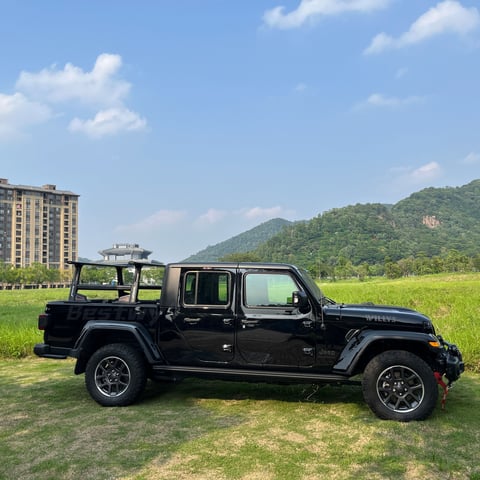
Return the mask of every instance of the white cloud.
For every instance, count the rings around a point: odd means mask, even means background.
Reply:
[[[26,127],[33,125],[44,123],[53,117],[52,112],[49,107],[43,104],[36,102],[30,100],[20,93],[16,93],[9,95],[0,94],[0,138],[9,139],[21,137]]]
[[[197,226],[212,226],[227,222],[231,222],[236,223],[246,221],[262,222],[273,218],[284,217],[291,217],[294,213],[290,210],[286,210],[280,206],[263,208],[259,207],[245,208],[234,211],[230,211],[212,208],[205,213],[199,216],[194,223]]]
[[[395,176],[394,183],[400,186],[416,186],[424,184],[429,184],[442,175],[442,167],[436,162],[432,161],[417,168],[407,167],[392,168],[390,171],[391,175]]]
[[[395,74],[395,78],[398,79],[403,78],[408,72],[408,68],[404,67],[402,67],[398,69]]]
[[[370,107],[373,108],[381,108],[398,109],[406,107],[410,105],[415,104],[421,103],[424,101],[424,97],[415,96],[411,96],[403,98],[388,96],[378,93],[374,93],[369,96],[365,101],[361,102],[354,107],[354,110],[358,110]]]
[[[301,82],[294,87],[294,92],[299,93],[305,92],[307,88],[307,85],[305,83]]]
[[[430,9],[416,20],[410,27],[408,31],[396,38],[389,35],[383,32],[375,36],[368,47],[365,49],[364,54],[377,54],[389,49],[406,47],[423,41],[434,36],[451,33],[451,34],[464,35],[479,27],[480,23],[480,14],[476,7],[467,8],[462,6],[458,1],[452,0],[445,0]]]
[[[80,133],[92,138],[99,138],[126,132],[145,130],[147,126],[147,120],[126,106],[126,101],[132,85],[120,78],[119,73],[122,66],[122,59],[120,55],[104,53],[98,56],[91,71],[85,72],[80,68],[68,62],[62,70],[54,66],[35,73],[22,71],[16,83],[17,92],[10,96],[0,94],[0,137],[11,137],[21,132],[24,126],[43,123],[53,117],[52,107],[63,106],[74,118],[69,123],[68,128],[71,132]],[[80,119],[73,113],[78,106],[91,110],[91,119]]]
[[[195,223],[200,226],[205,225],[211,225],[219,223],[222,220],[228,215],[227,211],[210,208],[206,213],[199,216]]]
[[[259,207],[232,209],[222,209],[220,204],[218,208],[213,207],[197,216],[194,205],[191,210],[184,209],[172,210],[166,209],[160,210],[146,217],[128,224],[121,224],[122,220],[117,222],[117,226],[111,230],[107,227],[105,233],[111,237],[103,242],[104,244],[117,243],[119,238],[128,243],[138,243],[145,248],[152,249],[155,253],[150,257],[166,262],[179,261],[208,246],[217,244],[257,226],[270,219],[279,217],[289,219],[295,218],[295,211],[278,206],[263,208]]]
[[[278,206],[267,208],[255,207],[242,211],[242,216],[250,220],[255,219],[269,219],[278,217],[287,214],[282,207]]]
[[[328,16],[337,15],[348,12],[359,12],[364,13],[379,9],[384,8],[390,3],[390,0],[301,0],[299,6],[294,10],[285,14],[285,6],[278,6],[265,12],[263,16],[264,23],[271,28],[286,29],[298,28],[307,22],[312,21],[322,16]]]
[[[50,103],[61,103],[75,101],[96,106],[112,106],[121,105],[129,93],[131,86],[128,82],[116,77],[122,65],[121,56],[105,53],[98,56],[91,72],[85,72],[77,66],[67,63],[63,69],[59,70],[54,66],[36,73],[22,71],[16,84],[17,90],[27,93],[31,98],[37,98]]]
[[[440,165],[436,162],[432,161],[412,171],[409,176],[414,183],[421,183],[432,180],[438,177],[441,173],[441,169]]]
[[[138,232],[151,232],[168,225],[168,226],[180,223],[184,220],[187,214],[185,210],[170,210],[162,209],[147,217],[133,224],[120,225],[115,228],[115,231],[120,232],[128,232],[134,234]]]
[[[473,165],[478,164],[480,163],[480,155],[479,153],[471,152],[462,160],[462,163],[469,165]]]
[[[110,109],[99,111],[92,120],[82,120],[75,118],[71,121],[68,128],[73,132],[81,132],[92,138],[100,138],[109,135],[114,135],[120,132],[129,132],[141,130],[145,130],[147,121],[136,113],[124,108],[110,108]]]

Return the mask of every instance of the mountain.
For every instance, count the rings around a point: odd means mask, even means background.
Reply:
[[[183,261],[202,262],[217,261],[223,257],[235,253],[243,253],[253,251],[260,245],[293,223],[284,219],[276,218],[263,223],[247,231],[215,245],[207,248],[187,258]]]
[[[410,239],[410,243],[418,253],[422,251],[428,256],[436,255],[444,249],[455,249],[470,256],[478,254],[480,249],[480,180],[476,180],[462,187],[450,188],[429,188],[413,194],[408,198],[397,203],[392,209],[392,213],[395,217],[404,237]]]
[[[316,263],[334,264],[344,261],[350,261],[353,265],[368,264],[381,264],[388,260],[394,261],[411,256],[435,256],[454,250],[469,256],[480,255],[480,179],[460,187],[428,188],[414,194],[392,206],[380,204],[358,204],[328,211],[306,222],[294,224],[269,239],[255,250],[255,254],[264,261],[289,262],[306,267]]]

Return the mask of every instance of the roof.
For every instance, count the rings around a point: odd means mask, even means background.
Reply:
[[[173,267],[206,268],[247,268],[251,269],[255,268],[262,269],[274,268],[281,269],[287,269],[298,268],[290,264],[280,263],[272,263],[250,262],[216,262],[178,262],[169,264],[169,266]]]
[[[0,182],[0,188],[11,189],[40,192],[43,193],[48,193],[60,195],[66,195],[79,197],[80,195],[67,190],[58,190],[55,188],[49,188],[45,186],[41,187],[24,185],[15,185],[8,183],[4,183]]]

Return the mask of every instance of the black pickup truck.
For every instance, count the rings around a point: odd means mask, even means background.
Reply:
[[[124,263],[72,262],[75,269],[68,300],[49,302],[44,313],[39,316],[38,327],[44,331],[44,342],[35,346],[34,351],[39,357],[54,358],[76,357],[75,374],[85,373],[87,391],[100,404],[106,406],[126,406],[137,400],[144,390],[147,379],[173,381],[187,377],[263,382],[324,384],[361,383],[366,403],[379,418],[405,421],[426,419],[436,406],[440,384],[446,391],[464,370],[461,353],[455,345],[446,342],[438,335],[428,317],[411,309],[367,303],[350,305],[339,304],[324,296],[316,284],[304,270],[285,264],[235,263],[178,263],[165,265],[139,261]]]

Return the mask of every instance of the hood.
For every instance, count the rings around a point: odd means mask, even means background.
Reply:
[[[366,303],[364,304],[341,304],[329,305],[324,307],[324,320],[331,321],[340,321],[347,324],[352,328],[362,328],[367,327],[375,329],[388,329],[397,330],[402,329],[415,330],[430,333],[434,333],[432,322],[428,317],[412,309],[397,306],[377,305]]]

